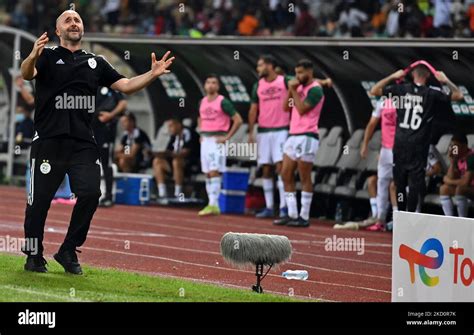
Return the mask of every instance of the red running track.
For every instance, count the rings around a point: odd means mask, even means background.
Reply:
[[[335,301],[376,301],[389,302],[391,294],[391,234],[360,231],[336,231],[331,228],[331,223],[313,219],[310,228],[294,228],[273,226],[270,220],[258,220],[250,216],[222,215],[218,217],[199,218],[195,209],[182,209],[159,207],[139,207],[117,205],[108,209],[99,208],[95,214],[87,241],[81,249],[80,259],[82,263],[102,267],[115,268],[161,276],[182,278],[225,286],[249,289],[255,282],[254,270],[234,269],[224,262],[220,252],[220,239],[227,231],[286,235],[292,243],[293,254],[290,262],[271,270],[262,283],[264,291],[285,295],[292,294],[297,297]],[[0,236],[22,237],[26,198],[24,188],[4,187],[0,188]],[[72,206],[58,204],[51,206],[46,224],[45,241],[45,254],[47,258],[54,254],[64,238],[69,222]],[[325,239],[334,235],[343,238],[364,238],[364,253],[360,255],[355,251],[328,251],[325,247]],[[286,269],[304,269],[310,273],[307,281],[287,280],[280,275]]]

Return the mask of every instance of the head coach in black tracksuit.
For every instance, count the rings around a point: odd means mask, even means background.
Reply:
[[[92,217],[97,207],[100,194],[100,165],[99,152],[90,125],[95,109],[95,97],[99,87],[104,86],[127,94],[131,94],[147,86],[163,73],[168,73],[174,57],[169,58],[169,51],[158,62],[154,53],[151,54],[151,69],[144,74],[128,79],[119,74],[103,57],[97,56],[81,49],[81,40],[84,32],[82,19],[78,13],[72,10],[61,13],[56,22],[56,32],[60,42],[58,47],[44,48],[49,39],[45,33],[35,42],[32,52],[21,64],[21,73],[25,80],[36,79],[35,116],[34,124],[35,132],[31,149],[31,183],[29,191],[24,224],[26,242],[23,248],[24,253],[28,255],[24,270],[39,272],[46,272],[46,262],[43,256],[43,239],[45,222],[51,201],[66,172],[69,176],[72,192],[77,196],[77,202],[73,211],[68,231],[63,243],[54,257],[64,268],[67,273],[82,274],[75,250],[85,242]],[[34,244],[35,239],[38,243],[38,248],[31,248]]]
[[[415,212],[419,201],[423,197],[425,189],[425,171],[432,134],[432,124],[439,110],[438,105],[447,103],[452,100],[459,100],[463,98],[462,93],[457,86],[452,83],[443,72],[431,73],[429,67],[419,64],[411,72],[413,82],[389,85],[393,81],[401,79],[406,75],[405,71],[400,70],[383,79],[374,85],[370,93],[377,96],[383,96],[391,99],[397,111],[397,122],[393,152],[393,174],[397,193],[398,209],[404,211]],[[445,94],[440,87],[430,86],[428,81],[433,74],[441,84],[446,84],[450,90],[450,95]],[[410,189],[407,197],[406,192],[407,185]],[[449,110],[440,112],[450,113]]]
[[[112,162],[112,156],[114,152],[114,147],[118,120],[118,116],[123,114],[127,107],[127,102],[124,95],[120,92],[104,86],[99,88],[96,97],[96,111],[92,123],[93,132],[99,149],[103,173],[105,181],[106,191],[105,196],[98,205],[104,207],[109,207],[113,205],[112,196],[113,179]]]

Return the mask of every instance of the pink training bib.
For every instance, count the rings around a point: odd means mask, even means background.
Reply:
[[[263,78],[259,80],[257,92],[259,105],[258,126],[265,128],[273,128],[288,127],[290,120],[290,113],[284,111],[283,108],[284,101],[286,97],[287,91],[285,84],[285,77],[279,74],[276,79],[271,82],[268,82]]]
[[[319,119],[325,98],[324,95],[314,108],[302,115],[300,115],[295,107],[292,108],[291,114],[290,129],[289,133],[292,134],[313,133],[318,134],[318,127]],[[316,81],[312,81],[314,82],[306,86],[298,85],[297,92],[302,100],[304,101],[306,98],[310,89],[314,87],[318,87],[322,86]]]
[[[231,123],[231,119],[229,115],[224,112],[222,108],[222,102],[225,96],[219,95],[212,101],[208,101],[207,95],[201,100],[199,112],[201,120],[201,131],[208,132],[227,132],[229,129]]]
[[[390,99],[386,99],[383,103],[381,110],[381,141],[384,148],[392,149],[394,144],[396,128],[396,124],[397,116],[396,109],[394,108]]]

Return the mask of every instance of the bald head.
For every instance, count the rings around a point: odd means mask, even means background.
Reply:
[[[72,10],[66,10],[57,17],[56,24],[56,34],[60,39],[61,43],[71,44],[76,44],[80,42],[84,33],[84,29],[82,19],[76,11]]]

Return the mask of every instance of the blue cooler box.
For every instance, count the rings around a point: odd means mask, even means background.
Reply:
[[[222,189],[226,190],[241,191],[247,191],[249,178],[249,169],[245,168],[235,168],[231,167],[226,169],[222,176],[223,184]]]
[[[116,174],[116,186],[115,203],[119,204],[134,205],[145,205],[149,203],[150,197],[150,188],[152,177],[148,175],[144,174],[122,173]]]
[[[222,190],[219,196],[219,207],[222,213],[244,214],[245,208],[245,203],[246,191]]]

